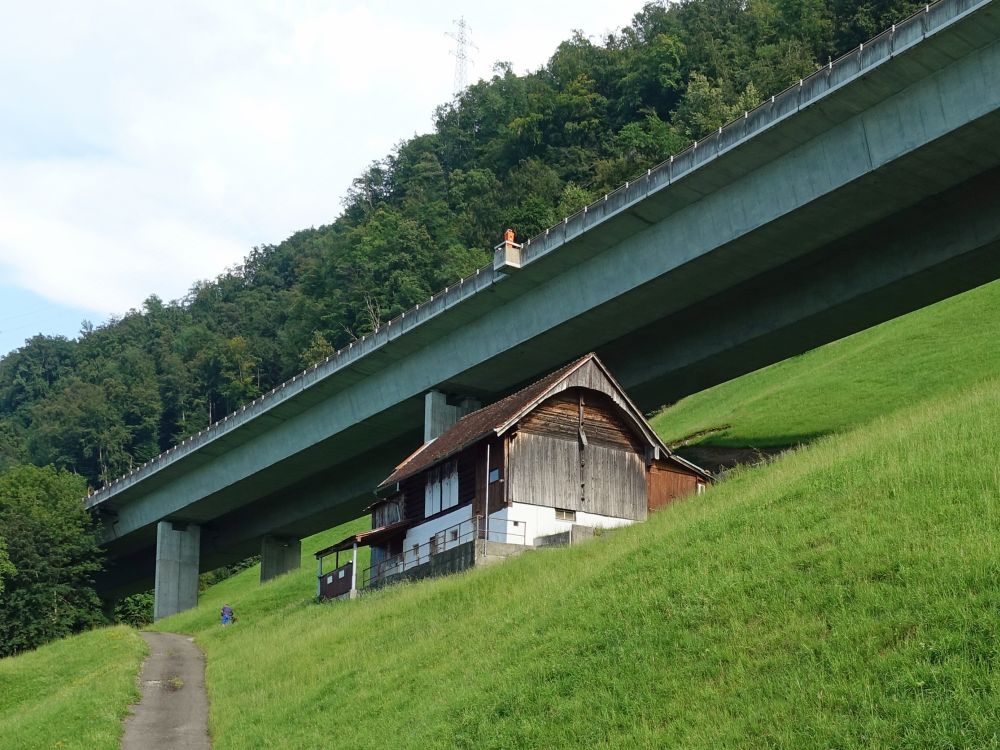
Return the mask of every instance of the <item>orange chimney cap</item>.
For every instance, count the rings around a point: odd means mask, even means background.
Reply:
[[[515,234],[513,229],[509,228],[504,232],[504,239],[506,243],[513,243],[515,238]]]

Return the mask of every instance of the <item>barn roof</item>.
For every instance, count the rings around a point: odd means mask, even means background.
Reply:
[[[436,465],[491,434],[501,435],[546,398],[567,387],[583,385],[606,391],[610,388],[614,399],[651,446],[659,449],[662,455],[708,478],[708,474],[698,467],[673,455],[648,425],[643,416],[594,353],[589,353],[517,392],[488,406],[466,415],[437,438],[423,445],[401,463],[378,487],[377,491],[385,489]]]

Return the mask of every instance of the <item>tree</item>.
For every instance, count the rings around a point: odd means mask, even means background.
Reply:
[[[10,561],[4,540],[0,537],[0,596],[2,596],[4,589],[4,581],[14,575],[18,571]]]
[[[49,467],[17,466],[0,475],[0,540],[7,550],[8,563],[3,590],[0,594],[0,657],[35,648],[44,643],[104,623],[100,601],[94,590],[93,579],[102,566],[102,556],[89,515],[81,501],[85,493],[85,480],[81,477]]]

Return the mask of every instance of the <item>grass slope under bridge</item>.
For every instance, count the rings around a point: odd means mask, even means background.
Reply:
[[[303,589],[258,611],[245,604],[242,623],[227,630],[215,625],[214,605],[161,622],[158,627],[194,632],[207,654],[215,749],[272,747],[307,748],[366,746],[423,748],[732,747],[992,747],[1000,745],[1000,467],[1000,383],[991,380],[957,394],[939,397],[843,435],[825,438],[766,467],[743,471],[702,497],[672,505],[642,525],[620,530],[574,549],[532,552],[499,566],[386,590],[353,602],[311,605]]]
[[[691,396],[660,412],[653,420],[653,425],[669,444],[697,434],[694,443],[725,446],[781,447],[807,442],[819,436],[848,429],[930,397],[957,392],[1000,373],[1000,282],[994,282]]]

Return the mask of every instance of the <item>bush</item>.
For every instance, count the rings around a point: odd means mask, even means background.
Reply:
[[[114,623],[119,624],[125,624],[133,627],[140,628],[153,622],[154,602],[154,593],[150,591],[127,596],[117,602],[114,609]]]

